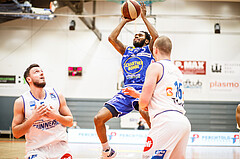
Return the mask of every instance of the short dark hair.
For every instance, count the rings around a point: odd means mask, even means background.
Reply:
[[[29,77],[30,70],[35,67],[41,67],[37,64],[32,64],[25,70],[24,74],[24,78],[25,80],[28,84],[29,86],[29,84],[26,79],[28,77]]]
[[[144,31],[139,31],[142,32],[145,34],[145,38],[150,41],[148,42],[150,42],[151,38],[150,34],[148,32]]]

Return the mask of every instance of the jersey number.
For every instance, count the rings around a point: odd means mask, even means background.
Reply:
[[[177,88],[176,94],[176,98],[179,98],[181,101],[182,97],[182,88],[181,90],[182,83],[178,83],[177,80],[174,84]]]
[[[174,98],[172,98],[175,104],[177,104],[181,106],[184,106],[183,99],[182,101],[183,96],[183,92],[181,88],[182,84],[183,83],[178,83],[177,80],[174,84],[176,87],[177,88],[176,93],[176,97]]]

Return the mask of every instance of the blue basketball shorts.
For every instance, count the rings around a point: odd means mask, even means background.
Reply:
[[[124,95],[121,91],[117,94],[111,99],[104,104],[104,108],[105,107],[111,112],[113,117],[120,117],[129,113],[133,110],[139,110],[138,100],[139,100],[138,98],[134,98],[128,95]]]

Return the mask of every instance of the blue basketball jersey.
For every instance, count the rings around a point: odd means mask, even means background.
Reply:
[[[124,78],[124,85],[133,87],[138,90],[141,89],[144,82],[145,78],[146,71],[151,62],[155,61],[154,60],[153,56],[149,48],[149,45],[142,47],[136,47],[138,48],[132,47],[127,47],[122,59],[122,66]]]
[[[134,48],[136,47],[127,47],[125,53],[123,54],[122,61],[122,66],[124,78],[124,85],[125,87],[129,86],[132,87],[141,92],[142,91],[142,87],[144,82],[147,69],[151,62],[154,62],[154,59],[149,49],[149,48],[148,44],[147,46]],[[118,117],[122,116],[129,113],[130,112],[134,109],[138,110],[138,97],[137,99],[125,94],[121,91],[117,94],[111,99],[105,103],[110,105],[115,108],[118,114]]]

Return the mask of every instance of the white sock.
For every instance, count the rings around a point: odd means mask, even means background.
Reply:
[[[102,146],[104,151],[108,149],[109,148],[111,147],[109,146],[108,142],[104,142],[106,143],[102,143]]]

